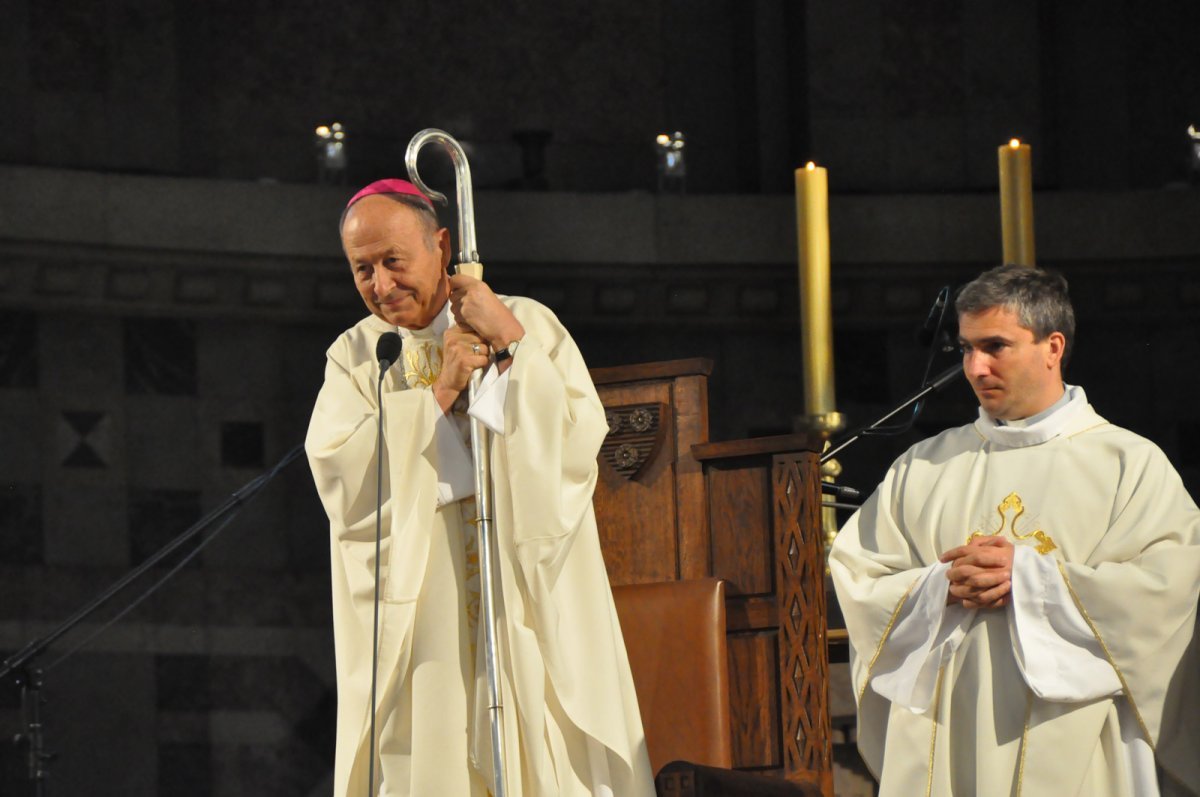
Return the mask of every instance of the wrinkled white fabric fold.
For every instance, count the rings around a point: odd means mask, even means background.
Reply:
[[[468,410],[468,414],[481,422],[494,433],[502,437],[505,433],[504,411],[511,368],[499,375],[497,366],[492,363],[485,374],[476,393],[475,398]]]
[[[589,765],[591,773],[593,797],[615,797],[611,784],[606,747],[591,736],[586,738]]]
[[[946,574],[951,565],[940,562],[925,568],[897,619],[876,663],[872,680],[872,689],[896,705],[902,706],[917,714],[924,714],[932,704],[940,667],[951,657],[960,644],[973,617],[975,611],[964,609],[960,604],[946,605],[949,583]]]
[[[1129,776],[1127,793],[1136,797],[1157,797],[1160,793],[1154,751],[1140,730],[1140,726],[1127,700],[1116,700],[1121,733],[1121,739],[1127,759],[1128,772]]]
[[[441,414],[435,425],[435,431],[438,458],[437,465],[438,487],[437,507],[474,495],[474,475],[471,454],[463,439],[462,434],[452,416]]]
[[[1120,694],[1121,684],[1098,641],[1072,599],[1053,556],[1038,554],[1033,548],[1017,545],[1014,551],[1012,575],[1012,608],[1009,619],[1017,664],[1027,685],[1041,699],[1059,702],[1079,702]]]

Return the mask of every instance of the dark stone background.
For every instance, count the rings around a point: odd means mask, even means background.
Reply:
[[[960,284],[999,259],[995,147],[1017,134],[1034,145],[1039,260],[1068,274],[1079,314],[1079,347],[1068,379],[1086,386],[1100,412],[1162,444],[1194,494],[1200,492],[1200,424],[1194,418],[1200,292],[1200,194],[1185,173],[1186,125],[1200,122],[1200,83],[1192,65],[1200,3],[1115,0],[1011,3],[753,0],[471,3],[464,0],[346,3],[174,0],[9,0],[0,27],[0,508],[0,649],[6,654],[46,631],[301,441],[329,341],[362,314],[338,256],[335,222],[349,188],[317,185],[312,128],[337,119],[349,127],[350,185],[401,171],[404,146],[417,129],[440,125],[468,143],[476,182],[480,247],[498,291],[534,295],[561,314],[593,367],[699,355],[715,359],[709,399],[713,440],[790,431],[800,408],[792,169],[812,157],[830,168],[837,396],[852,424],[867,422],[917,387],[925,360],[913,336],[941,284]],[[57,753],[49,794],[328,794],[334,711],[325,520],[303,463],[297,463],[154,596],[77,655],[56,663],[82,635],[47,653],[46,745]],[[971,393],[961,382],[931,403],[913,431],[900,438],[865,441],[843,456],[844,482],[868,489],[899,450],[920,436],[974,417]],[[655,196],[653,136],[677,128],[688,134],[688,196]],[[525,174],[515,133],[549,131],[544,175]],[[0,794],[28,794],[18,749],[0,741]],[[18,693],[0,683],[0,740],[20,730]],[[431,178],[445,186],[447,171],[430,160]]]

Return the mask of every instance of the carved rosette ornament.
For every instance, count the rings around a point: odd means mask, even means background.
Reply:
[[[601,446],[600,457],[617,475],[626,480],[635,479],[655,457],[665,437],[666,429],[662,422],[667,412],[662,403],[650,403],[610,407],[606,411],[609,432]]]

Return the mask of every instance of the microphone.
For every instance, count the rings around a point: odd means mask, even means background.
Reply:
[[[852,502],[861,503],[863,497],[860,491],[852,487],[825,482],[821,482],[821,493],[832,495],[837,499]]]
[[[916,337],[919,344],[926,347],[932,343],[939,329],[949,297],[950,286],[946,285],[940,290],[923,325],[918,331]]]
[[[376,356],[380,366],[380,380],[391,365],[398,360],[402,347],[402,341],[400,335],[392,330],[381,335],[376,345]]]

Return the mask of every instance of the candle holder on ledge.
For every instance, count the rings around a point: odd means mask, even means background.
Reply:
[[[816,433],[824,439],[824,449],[828,451],[831,437],[845,428],[846,423],[845,418],[841,413],[835,411],[821,414],[800,416],[795,419],[793,425],[796,432]],[[821,512],[822,530],[826,553],[832,545],[838,530],[836,508],[829,506],[823,506]],[[823,482],[834,484],[842,471],[842,467],[836,459],[831,459],[820,465],[820,477]]]

